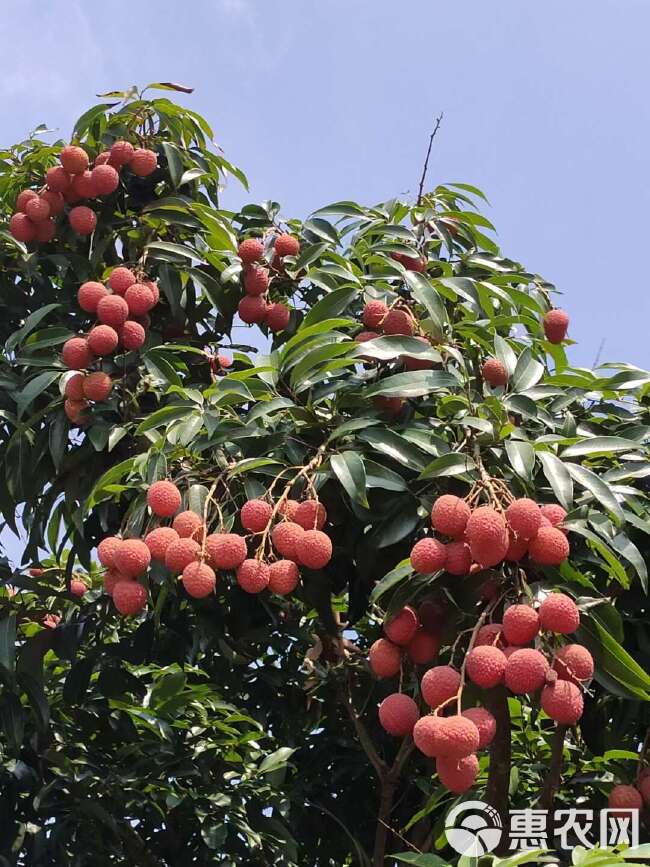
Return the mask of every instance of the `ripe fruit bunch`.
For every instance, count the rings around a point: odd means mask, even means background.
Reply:
[[[445,608],[436,600],[425,600],[416,611],[412,606],[405,606],[394,615],[385,619],[383,627],[385,636],[376,640],[369,649],[369,667],[378,678],[389,678],[399,675],[405,661],[414,665],[431,663],[437,656],[441,643],[441,628],[445,614]]]
[[[238,312],[240,319],[247,324],[266,324],[270,331],[277,332],[285,330],[289,323],[291,314],[290,308],[282,302],[269,301],[268,293],[270,281],[269,270],[264,264],[264,244],[259,238],[246,238],[239,244],[238,254],[243,266],[242,277],[244,296],[239,303]],[[274,255],[271,267],[277,272],[283,271],[283,261],[286,256],[296,257],[300,251],[300,242],[291,235],[286,233],[275,235],[273,247]]]

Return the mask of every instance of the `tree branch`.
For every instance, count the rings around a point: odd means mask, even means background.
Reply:
[[[550,811],[553,809],[555,794],[559,786],[563,760],[563,754],[564,744],[567,726],[561,725],[557,725],[551,743],[551,757],[548,771],[541,791],[539,800],[540,808]]]
[[[426,176],[428,169],[428,165],[434,139],[441,124],[444,114],[442,111],[436,119],[434,128],[430,136],[429,142],[418,191],[417,203],[418,207],[421,203]]]
[[[490,759],[489,772],[486,793],[486,801],[498,811],[503,822],[504,828],[508,828],[508,813],[511,758],[511,732],[507,693],[504,686],[498,686],[491,690],[487,690],[485,696],[485,705],[495,718],[496,722],[496,734],[490,748]]]
[[[346,672],[346,679],[345,688],[340,691],[342,701],[349,715],[355,729],[357,736],[362,747],[373,767],[379,780],[382,784],[388,772],[388,766],[379,755],[376,749],[368,731],[354,705],[352,699],[348,672]]]

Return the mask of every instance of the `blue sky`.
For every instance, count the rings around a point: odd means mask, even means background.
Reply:
[[[565,294],[560,302],[571,314],[570,335],[579,342],[570,355],[576,365],[592,365],[603,339],[602,358],[649,366],[647,333],[650,305],[644,253],[650,209],[649,159],[650,105],[647,94],[650,3],[645,0],[547,0],[543,3],[473,0],[443,3],[432,0],[325,0],[194,0],[186,4],[123,0],[91,4],[76,0],[5,0],[0,25],[0,97],[3,105],[2,144],[13,143],[42,121],[67,135],[77,116],[94,102],[96,92],[159,80],[175,80],[196,87],[186,103],[209,118],[228,157],[247,171],[253,189],[247,198],[234,187],[226,193],[226,206],[272,197],[282,203],[285,216],[300,216],[343,197],[371,204],[395,195],[414,195],[434,115],[445,112],[430,166],[430,182],[469,181],[484,189],[492,204],[486,212],[497,227],[504,252],[553,281]]]

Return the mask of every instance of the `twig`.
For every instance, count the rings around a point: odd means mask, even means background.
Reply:
[[[341,690],[341,697],[350,717],[362,747],[373,767],[380,782],[383,783],[389,768],[384,761],[379,755],[365,726],[354,706],[352,699],[348,674],[346,671],[346,679],[345,688]]]
[[[552,810],[556,791],[559,785],[562,766],[564,744],[567,726],[563,725],[557,725],[551,743],[551,757],[548,771],[540,795],[540,808],[550,811]]]
[[[419,206],[421,203],[426,176],[428,169],[428,165],[434,139],[442,121],[444,114],[442,111],[436,119],[434,128],[430,136],[429,142],[418,191],[417,205]]]

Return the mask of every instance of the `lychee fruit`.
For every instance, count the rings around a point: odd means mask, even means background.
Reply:
[[[122,266],[117,266],[111,273],[108,280],[109,285],[116,294],[123,296],[128,288],[132,285],[136,283],[136,277],[130,269]]]
[[[554,683],[544,686],[541,695],[541,707],[550,718],[563,725],[575,725],[582,715],[584,707],[582,692],[575,684],[567,680],[558,679]],[[518,655],[514,654],[512,659]]]
[[[555,503],[540,505],[540,511],[543,517],[544,517],[549,521],[551,526],[557,527],[563,522],[567,515],[566,510],[560,505]]]
[[[295,514],[300,504],[299,501],[288,498],[282,501],[278,509],[278,514],[286,518],[290,522],[295,522]],[[315,528],[319,529],[321,528],[317,527]]]
[[[378,707],[379,722],[386,732],[394,736],[403,737],[410,735],[419,717],[418,706],[412,698],[402,693],[393,693],[385,698]]]
[[[216,568],[228,570],[236,569],[243,563],[247,556],[247,548],[245,538],[233,533],[215,533],[207,536],[205,542],[207,554],[211,564]]]
[[[153,280],[143,280],[142,284],[148,288],[152,294],[154,299],[154,304],[158,303],[160,299],[160,290],[158,284]]]
[[[324,532],[315,529],[313,530],[306,530],[297,540],[295,548],[296,556],[299,562],[308,568],[316,570],[324,568],[330,561],[332,554],[332,543],[330,539]]]
[[[383,627],[384,632],[390,641],[395,644],[401,646],[408,645],[415,635],[420,625],[416,611],[410,606],[405,606],[396,613],[395,615],[384,622]]]
[[[530,605],[518,604],[509,607],[505,612],[503,616],[503,633],[506,640],[509,644],[520,645],[526,645],[538,634],[540,625],[539,615]]]
[[[88,154],[80,147],[72,145],[68,145],[63,148],[60,153],[59,158],[64,170],[68,173],[74,175],[82,173],[88,168],[89,162]]]
[[[388,311],[388,306],[383,302],[379,300],[372,300],[365,304],[362,315],[362,322],[366,327],[375,331],[380,329],[382,322]]]
[[[316,500],[312,499],[308,499],[301,502],[295,512],[293,520],[306,530],[316,529],[321,530],[324,526],[327,520],[327,513],[323,504]]]
[[[566,595],[561,593],[550,593],[542,602],[539,609],[540,624],[542,629],[561,634],[569,634],[575,632],[580,624],[580,613],[574,601]]]
[[[473,754],[458,760],[441,756],[436,761],[436,769],[441,784],[453,794],[462,794],[468,791],[474,784],[479,772],[479,762],[477,757]]]
[[[264,321],[266,315],[267,305],[265,299],[261,296],[255,296],[247,295],[239,301],[238,308],[238,314],[243,323],[250,324],[258,324]]]
[[[48,243],[54,239],[56,232],[56,224],[54,219],[49,219],[36,223],[34,229],[34,240],[40,243]]]
[[[434,538],[427,537],[422,539],[415,543],[410,553],[410,559],[411,565],[415,572],[425,574],[436,572],[444,568],[446,560],[446,546]]]
[[[114,329],[119,329],[126,321],[129,315],[129,308],[124,298],[116,294],[106,294],[98,300],[96,309],[97,317],[101,323],[110,326]]]
[[[97,547],[98,556],[100,563],[108,568],[115,568],[114,558],[116,550],[122,544],[122,539],[116,536],[109,536],[100,541]]]
[[[97,166],[91,171],[92,182],[96,190],[96,195],[108,195],[114,192],[117,188],[119,184],[119,174],[113,166],[105,164]]]
[[[549,668],[549,664],[541,652],[533,649],[523,648],[509,656],[507,660],[504,677],[506,686],[514,693],[519,694],[536,692],[544,685]]]
[[[97,193],[93,178],[92,172],[88,170],[73,177],[70,190],[66,195],[72,194],[77,200],[85,199],[91,199],[96,197]]]
[[[27,243],[35,239],[36,230],[33,222],[23,213],[16,213],[10,218],[9,225],[9,231],[13,238],[20,242]]]
[[[450,494],[446,494],[437,498],[433,505],[431,513],[431,523],[434,529],[443,534],[456,539],[461,538],[465,530],[472,511],[469,506],[463,499]]]
[[[115,166],[121,166],[127,164],[133,156],[134,152],[134,147],[128,140],[116,140],[110,148],[110,161]]]
[[[482,367],[482,376],[484,381],[492,388],[503,386],[507,384],[509,377],[507,370],[501,361],[495,358],[488,358],[484,363]]]
[[[139,349],[143,346],[146,338],[145,330],[141,324],[132,320],[127,320],[121,328],[119,332],[119,338],[121,343],[125,350],[132,351]]]
[[[272,516],[273,510],[272,506],[264,500],[258,499],[254,499],[246,502],[240,511],[240,520],[243,527],[247,530],[253,533],[259,533],[265,531]]]
[[[153,294],[147,285],[136,283],[128,287],[124,295],[124,299],[128,307],[129,313],[133,316],[140,316],[145,314],[153,308],[155,302]]]
[[[159,527],[149,532],[145,537],[144,541],[150,551],[152,559],[164,563],[168,546],[179,539],[178,533],[172,527]]]
[[[265,563],[256,559],[245,559],[238,569],[236,577],[238,585],[246,592],[252,594],[260,593],[268,587],[270,579],[270,567]]]
[[[102,371],[95,371],[85,377],[83,383],[83,391],[86,398],[95,402],[101,402],[106,400],[112,391],[112,380],[110,376]]]
[[[260,267],[250,267],[244,271],[244,288],[247,295],[252,296],[261,296],[267,291],[269,283],[269,277],[267,269]]]
[[[614,787],[611,791],[608,798],[608,808],[613,809],[621,809],[621,811],[638,810],[642,809],[643,805],[643,799],[640,793],[634,786],[621,784]]]
[[[93,359],[93,354],[85,338],[76,337],[70,339],[65,342],[62,348],[62,360],[67,367],[74,369],[87,368]]]
[[[567,332],[569,321],[569,316],[564,310],[557,308],[547,312],[543,319],[543,326],[546,339],[553,344],[560,344],[564,339]]]
[[[273,562],[270,566],[269,582],[268,587],[271,592],[281,595],[285,595],[291,593],[297,586],[299,579],[299,571],[294,561],[284,559]]]
[[[193,539],[186,538],[184,539],[179,538],[168,545],[165,555],[165,565],[172,573],[182,573],[186,566],[199,559],[201,552],[201,545]]]
[[[120,613],[125,616],[134,616],[140,613],[146,607],[147,599],[147,592],[144,586],[137,581],[129,580],[124,580],[116,582],[112,594],[113,602]]]
[[[50,216],[58,216],[63,212],[65,205],[65,201],[61,193],[55,192],[51,190],[46,190],[41,193],[41,198],[48,203],[50,210]]]
[[[45,570],[43,568],[37,567],[31,567],[28,571],[30,576],[33,577],[40,577],[44,574]]]
[[[87,407],[87,403],[85,400],[79,401],[67,399],[64,402],[64,411],[68,420],[74,424],[79,425],[83,424],[88,419],[85,411]]]
[[[270,330],[274,332],[278,332],[284,330],[287,326],[290,320],[290,310],[284,303],[273,303],[266,306],[265,321]]]
[[[455,715],[443,719],[443,724],[436,733],[436,744],[438,756],[457,759],[463,758],[475,752],[479,748],[480,736],[477,727],[470,719],[461,715]]]
[[[424,675],[421,682],[421,691],[423,699],[433,710],[456,695],[460,686],[460,673],[450,666],[445,665],[432,667]]]
[[[72,578],[70,584],[70,592],[75,596],[79,598],[84,596],[85,593],[88,588],[83,580],[76,578]]]
[[[392,418],[398,416],[402,411],[405,402],[403,398],[397,397],[390,397],[382,395],[378,395],[373,398],[373,405],[378,411]]]
[[[87,340],[89,349],[96,355],[103,356],[110,354],[115,350],[118,344],[118,335],[116,330],[108,325],[102,324],[92,328],[88,335]]]
[[[28,201],[25,206],[25,213],[34,224],[47,220],[50,217],[51,211],[49,203],[44,199],[38,196],[36,196]]]
[[[528,540],[533,539],[537,534],[540,528],[542,515],[538,505],[532,499],[526,498],[520,498],[513,501],[508,507],[506,511],[506,519],[511,528],[519,538]]]
[[[172,525],[173,529],[177,532],[180,538],[191,538],[197,541],[201,541],[205,530],[202,518],[196,513],[190,510],[186,510],[177,514],[174,518]]]
[[[437,755],[438,747],[438,733],[444,724],[444,718],[432,715],[425,715],[416,722],[412,732],[414,744],[425,756],[434,757]]]
[[[157,154],[151,150],[137,147],[134,151],[128,162],[129,167],[134,174],[139,177],[145,177],[150,175],[157,169]]]
[[[70,176],[62,166],[56,166],[48,169],[46,173],[46,181],[47,185],[52,192],[63,193],[69,189],[72,179]]]
[[[472,648],[466,658],[466,672],[471,681],[481,688],[488,689],[493,687],[502,682],[506,666],[507,660],[501,650],[495,646],[485,645]]]
[[[122,541],[115,551],[113,557],[114,568],[126,577],[133,578],[143,574],[149,566],[151,561],[151,555],[148,547],[141,539],[128,539]]]
[[[71,400],[78,401],[82,401],[85,397],[83,389],[83,383],[85,378],[85,374],[77,373],[69,377],[65,384],[64,391],[64,395]]]
[[[215,573],[211,567],[204,563],[196,562],[190,562],[183,570],[181,578],[184,587],[187,593],[194,598],[204,598],[214,591],[216,583],[216,577]]]
[[[383,320],[383,330],[388,335],[401,335],[412,336],[415,330],[415,324],[412,316],[409,311],[399,308],[392,308],[386,315]]]
[[[104,591],[107,595],[112,596],[116,584],[121,581],[132,581],[115,570],[109,569],[104,573],[103,580],[103,587]]]
[[[417,610],[417,615],[422,626],[427,631],[436,634],[445,622],[447,615],[447,608],[444,603],[436,599],[425,599],[420,604]]]
[[[503,560],[508,548],[508,536],[505,518],[491,506],[481,506],[472,512],[467,523],[466,533],[473,559],[484,568],[496,565]]]
[[[84,236],[90,235],[95,230],[97,221],[95,213],[89,208],[85,206],[75,206],[69,213],[68,217],[71,228],[78,234]]]
[[[276,255],[282,258],[286,256],[297,256],[300,251],[300,244],[298,240],[287,233],[276,235],[274,246],[274,251]]]
[[[505,643],[505,639],[503,635],[503,627],[501,623],[494,622],[483,626],[479,629],[474,642],[474,647],[487,646],[495,646],[502,650]]]
[[[477,728],[479,732],[479,744],[478,749],[483,749],[491,743],[496,733],[496,721],[493,715],[487,709],[480,707],[473,707],[462,712],[462,716],[471,720]]]
[[[433,360],[405,355],[400,357],[404,364],[405,370],[412,371],[432,369],[434,366]],[[430,341],[425,337],[421,335],[415,335],[415,339],[423,343],[428,348],[431,346]]]
[[[528,540],[522,538],[518,538],[510,529],[508,532],[508,547],[504,559],[509,562],[516,562],[522,559],[526,554],[528,550]]]
[[[99,301],[105,298],[114,297],[108,295],[107,291],[103,284],[95,281],[89,281],[82,284],[79,289],[77,295],[77,299],[80,306],[84,311],[91,313],[96,313]]]
[[[170,517],[176,513],[181,504],[181,495],[177,486],[170,481],[166,480],[162,480],[153,483],[149,488],[147,492],[147,503],[154,514],[160,517]]]
[[[26,213],[26,207],[29,202],[33,200],[37,200],[40,196],[34,190],[28,189],[20,192],[17,197],[15,207],[17,212]]]
[[[569,681],[578,684],[592,679],[594,672],[594,661],[590,652],[584,646],[577,644],[567,644],[556,651],[553,669],[557,672],[560,679]]]
[[[546,527],[542,526],[534,539],[530,541],[528,550],[529,556],[533,561],[542,565],[558,566],[568,558],[570,551],[569,543],[564,533],[556,527]]]
[[[439,637],[427,631],[423,628],[419,628],[414,636],[405,648],[411,661],[415,664],[427,664],[433,661],[437,655],[440,648],[441,641]]]
[[[445,545],[446,553],[446,559],[445,568],[448,573],[455,576],[464,576],[469,574],[472,562],[471,552],[469,545],[461,541],[455,541]]]
[[[291,560],[296,560],[296,544],[298,540],[305,532],[304,528],[292,521],[286,521],[278,524],[273,528],[271,535],[271,540],[276,551],[283,556]]]
[[[400,672],[401,666],[401,648],[385,638],[379,638],[371,646],[369,650],[369,664],[372,671],[377,677],[384,678],[388,678],[396,676]]]
[[[249,238],[244,240],[239,244],[238,251],[238,255],[244,265],[249,265],[261,259],[263,255],[264,249],[262,242],[256,238]]]

